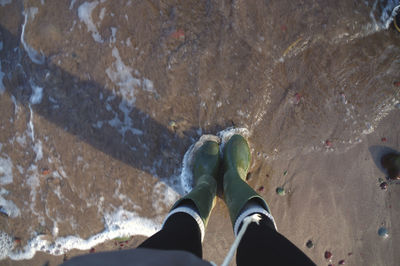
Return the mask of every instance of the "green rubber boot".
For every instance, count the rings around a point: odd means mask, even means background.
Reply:
[[[195,159],[194,163],[193,172],[194,181],[195,185],[191,192],[176,202],[172,208],[172,210],[179,206],[185,201],[191,201],[196,207],[205,227],[208,222],[210,214],[216,202],[217,183],[216,179],[220,165],[220,161],[219,146],[217,142],[211,141],[206,141],[198,150],[195,155]]]
[[[249,147],[247,141],[240,135],[233,135],[224,147],[223,158],[224,175],[223,180],[223,186],[224,200],[228,207],[232,224],[234,226],[235,222],[244,206],[251,200],[260,204],[269,214],[270,212],[269,207],[262,197],[255,192],[246,182],[247,173],[250,166],[251,157]]]

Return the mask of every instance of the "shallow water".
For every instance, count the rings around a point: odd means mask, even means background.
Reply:
[[[187,150],[204,134],[214,134],[231,126],[247,128],[254,158],[269,162],[319,152],[344,153],[361,142],[364,136],[373,133],[380,121],[395,110],[400,101],[399,75],[400,71],[400,34],[385,26],[392,10],[400,1],[302,1],[295,5],[289,1],[143,1],[42,1],[0,1],[0,107],[1,111],[0,156],[0,203],[7,218],[0,217],[2,231],[22,239],[22,249],[9,250],[6,239],[2,243],[1,258],[22,259],[30,258],[39,250],[58,255],[66,252],[74,246],[84,249],[119,235],[136,234],[150,235],[160,227],[163,218],[172,204],[187,188],[187,181],[181,181],[182,161]]]

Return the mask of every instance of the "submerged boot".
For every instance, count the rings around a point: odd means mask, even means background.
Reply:
[[[174,213],[179,212],[178,208],[182,210],[182,207],[190,210],[183,210],[194,217],[198,223],[202,234],[202,239],[204,236],[204,232],[208,222],[210,214],[216,202],[217,183],[216,179],[220,165],[220,161],[219,146],[217,142],[213,141],[206,141],[198,150],[195,155],[193,170],[194,186],[191,192],[176,202],[167,218]],[[189,212],[192,208],[193,212]],[[198,218],[201,218],[200,222]]]
[[[256,212],[265,214],[266,216],[270,218],[276,228],[274,220],[270,213],[270,210],[267,204],[262,197],[255,192],[246,182],[246,178],[250,164],[251,158],[249,147],[246,140],[240,135],[233,135],[227,143],[226,143],[223,154],[223,165],[224,169],[223,186],[224,200],[228,207],[233,228],[236,236],[241,222],[246,216]]]

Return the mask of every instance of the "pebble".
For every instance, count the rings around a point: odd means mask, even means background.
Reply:
[[[17,237],[14,237],[14,243],[16,246],[20,246],[21,244],[21,238]]]
[[[382,137],[381,140],[382,142],[386,142],[387,140],[387,138],[386,137]]]
[[[337,263],[340,265],[344,265],[345,264],[345,260],[341,260]]]
[[[296,93],[294,98],[294,102],[296,105],[300,103],[302,96],[298,93]]]
[[[312,248],[314,246],[314,242],[313,244],[312,240],[308,240],[308,242],[306,244],[307,248]]]
[[[264,186],[260,186],[258,189],[259,192],[263,192],[264,190]]]
[[[333,145],[331,141],[330,140],[326,140],[325,143],[325,145],[327,148],[331,148]]]
[[[380,184],[380,188],[383,190],[387,190],[388,185],[387,182],[383,182]]]
[[[96,249],[95,251],[95,248],[91,248],[89,252],[90,253],[95,253]]]
[[[49,175],[51,173],[49,169],[45,168],[43,169],[42,170],[42,175]]]
[[[281,196],[284,196],[286,193],[284,189],[285,188],[279,187],[276,189],[276,193]]]
[[[378,235],[382,237],[383,238],[387,238],[389,236],[388,231],[385,227],[381,227],[380,229],[379,227],[378,234]]]
[[[331,259],[332,257],[332,253],[330,251],[326,251],[324,255],[325,259]]]

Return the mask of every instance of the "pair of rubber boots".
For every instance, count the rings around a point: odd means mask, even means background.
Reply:
[[[222,183],[224,200],[229,210],[231,220],[233,226],[244,206],[250,201],[258,202],[262,208],[269,212],[268,206],[262,197],[255,192],[246,182],[246,178],[250,165],[251,157],[249,147],[247,141],[240,135],[233,135],[226,144],[224,148],[222,162],[220,154],[219,144],[214,141],[207,141],[199,148],[195,154],[193,172],[194,182],[195,186],[191,192],[176,202],[172,209],[178,207],[182,202],[190,200],[196,207],[205,227],[208,222],[210,214],[216,202],[217,186],[218,175],[221,165],[223,168],[223,178]]]

